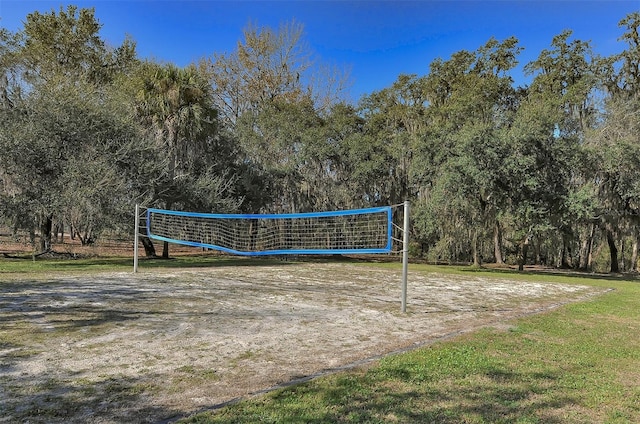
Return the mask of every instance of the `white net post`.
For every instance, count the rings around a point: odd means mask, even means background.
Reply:
[[[403,234],[403,260],[401,300],[401,312],[406,313],[407,293],[408,265],[409,249],[409,230],[410,206],[409,201],[404,201],[404,211]]]

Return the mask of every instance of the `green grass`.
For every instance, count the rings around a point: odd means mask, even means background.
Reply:
[[[133,272],[133,258],[111,257],[71,259],[43,259],[37,258],[33,260],[29,255],[19,258],[0,258],[0,278],[6,279],[13,277],[23,278],[27,275],[31,277],[56,275],[55,274],[80,272],[84,274],[103,272]],[[288,263],[276,259],[262,258],[246,258],[210,255],[193,255],[177,256],[170,259],[154,259],[140,258],[139,265],[139,271],[157,268],[179,268],[196,267],[237,266],[282,265]]]
[[[587,278],[542,274],[490,273],[491,277],[503,275],[512,279],[540,280],[611,287],[616,290],[591,300],[563,307],[552,312],[513,321],[509,330],[490,328],[403,354],[387,357],[372,367],[329,376],[191,417],[183,421],[187,423],[432,423],[640,423],[640,283],[610,278]],[[437,272],[469,272],[469,268],[440,268]],[[413,266],[413,270],[435,271],[434,267]]]

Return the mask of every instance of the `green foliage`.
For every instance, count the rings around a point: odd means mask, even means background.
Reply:
[[[434,224],[421,221],[431,227],[438,222],[440,235],[436,236],[427,228],[416,228],[419,234],[431,234],[431,240],[423,240],[441,250],[444,243],[461,251],[448,251],[456,259],[465,251],[471,251],[474,263],[481,263],[481,241],[493,226],[497,215],[507,210],[512,182],[504,165],[512,151],[508,143],[506,130],[513,120],[512,105],[517,95],[511,87],[511,78],[505,73],[514,66],[519,49],[515,37],[501,42],[492,39],[475,52],[462,51],[454,54],[449,61],[436,60],[431,65],[431,73],[424,82],[426,98],[430,100],[428,111],[424,113],[435,127],[426,131],[423,139],[415,142],[414,160],[411,174],[421,186],[419,209],[426,208]],[[469,241],[463,244],[453,241],[461,237]]]
[[[108,91],[97,91],[93,85],[79,82],[71,85],[56,81],[43,84],[17,107],[0,112],[6,121],[0,141],[6,152],[2,159],[2,166],[7,172],[5,182],[9,188],[2,197],[7,216],[12,216],[17,225],[28,229],[44,217],[53,216],[61,220],[66,219],[75,234],[81,235],[83,243],[93,241],[104,228],[114,228],[125,210],[131,207],[133,200],[128,195],[136,177],[135,163],[148,158],[139,129],[116,99],[111,98]]]
[[[98,35],[99,25],[90,9],[78,9],[72,6],[58,13],[42,14],[36,12],[27,16],[23,31],[13,35],[3,32],[2,67],[2,91],[0,145],[3,151],[0,170],[1,177],[0,206],[5,221],[15,229],[25,229],[34,234],[36,226],[40,228],[41,249],[49,249],[52,223],[67,224],[73,236],[80,236],[82,243],[91,243],[105,228],[118,229],[126,210],[132,207],[141,182],[149,183],[155,170],[147,161],[156,159],[145,146],[146,141],[128,106],[113,82],[135,65],[135,44],[129,39],[114,51],[106,47]],[[138,163],[148,163],[138,168]]]
[[[47,13],[34,12],[27,15],[23,30],[20,34],[23,40],[21,44],[20,58],[25,67],[24,79],[32,83],[53,78],[82,79],[95,83],[102,83],[110,81],[119,73],[129,68],[135,60],[135,43],[128,37],[122,45],[114,49],[109,48],[99,36],[100,24],[95,17],[95,9],[81,9],[70,5],[65,9],[61,6],[59,11]]]
[[[285,212],[338,209],[413,202],[412,241],[422,256],[432,260],[473,262],[478,265],[485,261],[532,263],[591,269],[608,252],[612,271],[620,264],[637,268],[640,239],[640,151],[637,145],[638,83],[639,14],[632,13],[620,20],[622,52],[610,57],[598,57],[588,41],[574,39],[571,30],[562,31],[525,69],[534,79],[529,87],[515,87],[511,75],[522,49],[517,38],[490,39],[475,50],[462,50],[432,61],[426,75],[401,75],[388,87],[363,97],[357,106],[340,101],[345,73],[319,66],[304,38],[304,26],[294,21],[275,29],[249,24],[233,53],[212,53],[210,59],[185,67],[138,60],[132,38],[112,48],[100,36],[94,10],[70,6],[46,13],[33,12],[26,17],[23,29],[15,33],[0,28],[0,148],[9,153],[0,157],[0,212],[5,223],[46,239],[53,223],[69,225],[87,241],[127,220],[122,218],[133,203],[202,211]]]

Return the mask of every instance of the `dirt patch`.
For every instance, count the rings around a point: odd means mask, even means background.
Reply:
[[[39,281],[16,281],[2,284],[0,354],[0,422],[163,422],[284,384],[368,361],[385,354],[410,348],[451,335],[489,325],[502,326],[510,318],[540,311],[596,294],[596,289],[583,286],[525,282],[483,277],[410,273],[407,314],[400,313],[400,271],[351,264],[285,263],[280,266],[248,266],[94,275],[85,278],[71,277]]]

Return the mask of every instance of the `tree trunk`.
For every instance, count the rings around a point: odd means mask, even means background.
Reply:
[[[162,258],[165,259],[169,259],[169,243],[165,241],[163,243],[163,247]],[[166,204],[166,209],[169,210],[171,209],[172,205],[172,201],[167,201]]]
[[[634,239],[633,241],[631,258],[630,269],[631,272],[638,272],[638,246],[639,244],[637,235],[634,235]]]
[[[247,247],[248,250],[252,252],[255,251],[256,247],[256,242],[258,233],[259,221],[256,219],[252,219],[249,223],[249,244]]]
[[[540,265],[546,265],[546,264],[542,257],[541,249],[539,240],[534,244],[535,260],[535,264]]]
[[[582,245],[579,266],[580,270],[590,270],[592,256],[593,242],[594,237],[595,233],[595,224],[591,224],[590,231],[587,237],[583,240]]]
[[[622,272],[626,272],[625,255],[625,246],[624,239],[623,237],[620,241],[619,256],[619,263],[620,271]]]
[[[500,225],[497,219],[494,226],[494,252],[495,260],[496,264],[504,264],[504,260],[502,254],[502,233]]]
[[[480,267],[482,263],[479,246],[479,242],[478,231],[476,228],[473,233],[472,248],[473,262],[473,266],[478,267]]]
[[[618,255],[618,251],[613,234],[611,230],[607,229],[606,231],[607,241],[609,247],[610,253],[611,266],[610,271],[612,273],[619,273]]]
[[[52,216],[48,215],[42,219],[40,228],[41,236],[40,248],[41,252],[46,252],[51,249],[52,235],[51,236],[52,228]]]
[[[58,236],[60,232],[60,225],[61,224],[57,223],[56,224],[52,226],[52,242],[57,243],[59,243],[59,239]]]
[[[591,271],[593,268],[593,250],[595,235],[595,231],[596,227],[595,224],[592,224],[590,240],[589,241],[589,247],[588,254],[586,270]]]
[[[144,236],[143,235],[140,239],[142,243],[145,250],[145,256],[149,258],[153,258],[157,257],[156,253],[155,248],[152,242],[148,237]]]
[[[527,255],[530,242],[530,237],[528,234],[521,243],[521,254],[519,262],[519,268],[518,266],[519,271],[523,271],[524,270],[524,266],[526,263]]]
[[[174,184],[174,178],[175,180],[178,161],[178,143],[179,129],[175,120],[175,115],[165,124],[168,129],[169,138],[168,141],[169,156],[168,173],[169,184]],[[169,259],[169,243],[165,241],[163,245],[162,259]],[[166,201],[166,209],[170,210],[172,206],[173,200],[174,199]]]
[[[564,233],[562,236],[562,247],[561,268],[568,269],[573,268],[573,255],[571,250],[571,246]]]
[[[145,252],[145,256],[148,258],[157,258],[156,250],[151,239],[147,236],[144,225],[141,225],[139,229],[138,228],[139,234],[138,238],[142,244],[144,248]],[[133,248],[138,249],[138,245]]]

